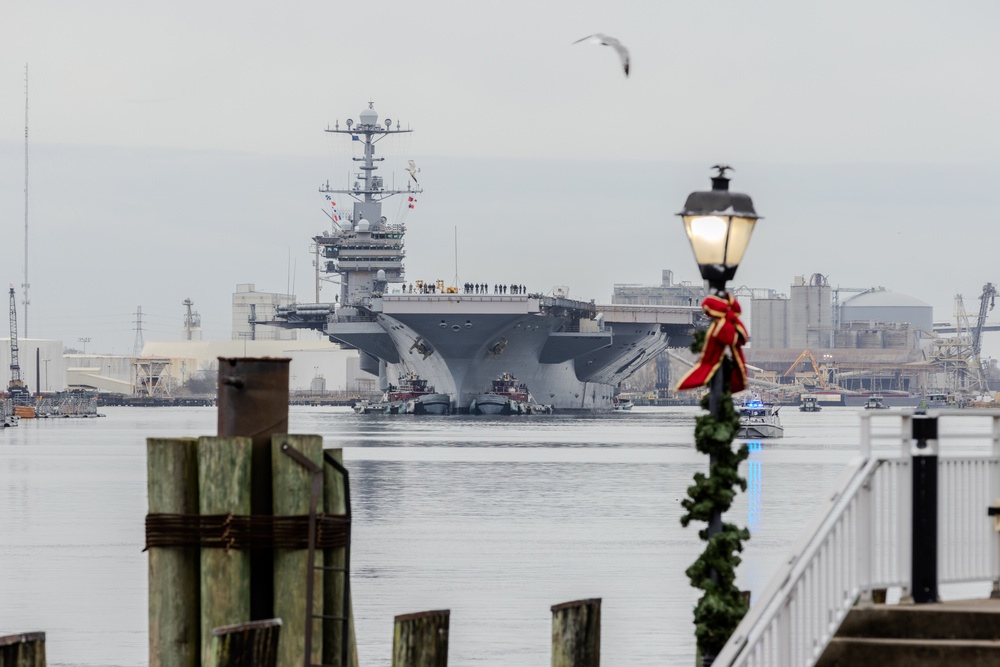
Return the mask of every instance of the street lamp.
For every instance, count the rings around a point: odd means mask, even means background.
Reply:
[[[703,340],[700,360],[681,380],[677,389],[693,389],[709,384],[709,393],[702,403],[709,413],[698,417],[695,433],[696,450],[709,455],[709,476],[698,473],[682,505],[687,512],[681,519],[683,527],[693,520],[707,522],[707,528],[699,534],[707,542],[704,553],[686,571],[693,586],[706,591],[696,605],[694,613],[698,651],[705,667],[711,665],[747,610],[747,601],[735,585],[735,570],[744,540],[749,539],[749,531],[722,522],[722,514],[730,508],[737,486],[746,491],[746,480],[739,476],[738,465],[749,456],[745,443],[733,452],[732,443],[739,428],[739,419],[730,394],[746,387],[746,370],[741,347],[749,339],[739,316],[741,311],[737,300],[725,290],[727,282],[733,278],[745,252],[758,218],[750,196],[729,191],[728,165],[718,164],[712,180],[712,190],[693,192],[687,198],[681,217],[701,274],[710,289],[701,309],[713,320]]]
[[[680,214],[702,276],[712,290],[720,293],[725,292],[725,283],[733,278],[746,250],[756,222],[759,218],[756,213],[751,198],[747,195],[730,191],[726,171],[733,170],[729,165],[720,164],[712,167],[719,171],[712,179],[712,190],[692,192],[688,197],[683,210]]]
[[[92,338],[88,337],[80,337],[77,341],[83,344],[83,354],[86,354],[86,343],[91,342]]]

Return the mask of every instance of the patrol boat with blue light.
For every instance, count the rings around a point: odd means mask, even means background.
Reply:
[[[782,438],[784,429],[781,424],[779,414],[780,406],[773,405],[764,403],[759,397],[753,397],[742,403],[739,407],[739,429],[736,437],[740,439]]]

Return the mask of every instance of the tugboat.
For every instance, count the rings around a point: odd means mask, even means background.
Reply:
[[[445,415],[450,413],[450,397],[446,394],[439,393],[423,379],[411,372],[400,378],[398,386],[390,385],[382,402],[372,404],[367,401],[362,401],[354,406],[354,411],[359,414],[424,414]]]
[[[805,412],[817,412],[822,409],[818,401],[818,397],[811,394],[803,394],[801,397],[801,403],[798,410]]]
[[[540,404],[534,401],[525,384],[521,383],[509,372],[505,372],[492,382],[491,389],[475,398],[470,405],[469,413],[476,414],[502,415],[517,414],[547,414],[552,412],[552,406]]]
[[[744,439],[778,438],[783,436],[783,430],[778,413],[781,406],[765,404],[758,396],[745,401],[739,408],[740,418],[740,426],[736,438]]]

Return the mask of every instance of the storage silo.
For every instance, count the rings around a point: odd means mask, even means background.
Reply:
[[[919,332],[923,331],[929,334],[933,331],[933,311],[932,306],[920,300],[908,295],[888,291],[883,288],[862,293],[845,301],[841,307],[840,320],[842,326],[852,322],[906,323]]]
[[[766,348],[784,349],[788,347],[787,342],[787,312],[788,298],[767,298],[765,299],[751,299],[751,314],[750,325],[751,347],[759,349]]]
[[[825,276],[815,272],[807,282],[804,276],[797,276],[791,288],[788,318],[788,347],[794,349],[824,349],[831,348],[833,344],[833,323],[832,292]]]

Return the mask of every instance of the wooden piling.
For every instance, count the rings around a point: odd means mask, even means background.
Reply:
[[[285,358],[219,358],[217,436],[248,436],[253,440],[251,495],[252,514],[261,516],[273,514],[272,498],[271,435],[288,432],[289,359]],[[264,620],[276,616],[273,609],[273,556],[271,550],[262,549],[251,551],[251,619]]]
[[[391,667],[447,667],[448,642],[450,610],[436,610],[396,616],[394,626],[393,649]]]
[[[568,602],[552,606],[552,650],[551,667],[600,667],[600,612],[601,598]]]
[[[149,661],[151,667],[196,667],[199,663],[200,650],[199,601],[199,549],[195,547],[151,547],[148,551]],[[152,514],[178,514],[195,515],[199,514],[197,438],[147,438],[147,468],[148,512]]]
[[[279,644],[279,634],[282,623],[280,618],[249,622],[213,628],[208,657],[204,667],[276,667]]]
[[[0,667],[46,667],[45,644],[45,632],[32,632],[6,636],[0,636]]]
[[[343,626],[341,621],[327,618],[323,622],[323,664],[338,667],[358,667],[358,661],[352,604],[348,577],[333,569],[329,569],[324,579],[324,588],[323,613],[327,616],[342,616],[344,607],[343,603],[345,588],[348,595],[348,661],[346,665],[342,664],[342,635]],[[349,500],[345,486],[344,476],[338,472],[330,465],[324,465],[324,500],[323,511],[329,515],[346,515]],[[346,568],[349,564],[348,553],[346,548],[324,550],[324,560],[328,568]],[[326,454],[342,465],[343,461],[342,449],[325,449]]]
[[[199,507],[201,515],[249,515],[250,511],[252,443],[250,437],[201,437],[198,443],[199,479]],[[250,621],[250,558],[247,550],[206,547],[200,551],[200,581],[202,654],[207,662],[209,642],[213,628]]]
[[[310,571],[307,559],[308,551],[304,549],[276,549],[274,557],[274,615],[282,619],[284,627],[278,662],[279,667],[298,667],[304,664],[306,633],[311,639],[310,663],[322,663],[322,640],[321,625],[311,617],[323,613],[323,572],[319,570]],[[321,436],[279,434],[272,437],[273,504],[275,516],[300,516],[310,514],[311,495],[315,478],[317,495],[312,510],[321,512],[323,499],[322,482],[323,448]],[[315,465],[316,475],[283,450],[286,445],[295,449]],[[307,609],[307,586],[310,576],[313,582],[313,609]],[[323,550],[315,550],[314,566],[323,566]]]

